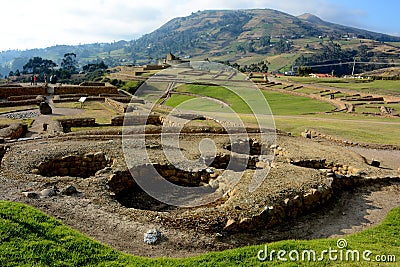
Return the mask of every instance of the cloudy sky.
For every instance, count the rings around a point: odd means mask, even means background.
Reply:
[[[199,10],[222,9],[270,8],[282,11],[296,16],[305,13],[312,13],[327,21],[400,36],[400,1],[396,0],[288,0],[284,1],[268,0],[256,0],[252,1],[240,0],[170,0],[143,1],[125,0],[61,0],[57,1],[43,0],[14,0],[1,2],[0,31],[1,35],[0,50],[40,48],[63,44],[80,44],[135,39],[158,28],[172,18],[189,15]]]

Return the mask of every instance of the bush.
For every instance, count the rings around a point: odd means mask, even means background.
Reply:
[[[131,81],[127,82],[120,88],[132,94],[135,94],[137,90],[144,82],[145,81]]]

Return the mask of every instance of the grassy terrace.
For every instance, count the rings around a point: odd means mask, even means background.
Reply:
[[[261,91],[270,106],[273,114],[286,115],[301,115],[314,113],[331,111],[335,108],[327,103],[304,97],[300,97],[278,93],[270,91]],[[184,85],[177,88],[176,92],[183,92],[201,96],[206,96],[220,100],[229,105],[235,112],[244,114],[251,113],[251,111],[245,102],[229,90],[219,86],[209,86],[190,84]],[[166,101],[166,105],[173,107],[180,105],[187,100],[195,98],[195,96],[181,95],[172,95],[172,97]],[[201,101],[190,101],[190,105],[186,108],[197,110],[204,104],[212,105],[211,100],[204,99]],[[213,104],[213,108],[215,108],[215,104]]]
[[[162,258],[152,259],[124,254],[114,250],[77,232],[58,221],[31,207],[17,203],[0,201],[0,258],[1,266],[265,266],[269,265],[280,266],[344,266],[377,266],[377,259],[385,259],[384,266],[397,266],[400,259],[399,249],[400,243],[400,208],[393,209],[382,224],[359,233],[345,237],[348,245],[345,249],[338,249],[337,244],[337,239],[322,239],[306,241],[298,240],[283,241],[266,244],[269,252],[275,251],[272,258],[272,262],[268,259],[263,263],[257,257],[258,252],[265,249],[265,245],[252,246],[215,253],[211,253],[184,259],[172,259]],[[327,253],[322,254],[324,250],[337,250],[338,259],[330,261]],[[291,250],[296,250],[300,253],[299,260],[292,261],[288,255]],[[280,249],[288,252],[282,257],[287,258],[287,262],[278,260],[277,253]],[[312,255],[309,261],[308,254],[304,254],[304,262],[302,258],[303,251],[312,251],[316,253],[315,261]],[[368,258],[372,261],[365,261],[362,256],[365,251],[370,251]],[[355,250],[359,251],[360,258],[357,262],[357,257],[350,254]],[[343,254],[341,259],[340,250]]]
[[[388,94],[393,95],[400,96],[400,85],[399,81],[383,80],[377,80],[373,81],[367,80],[349,79],[339,78],[323,78],[323,79],[304,77],[291,77],[287,80],[295,82],[306,84],[316,84],[328,86],[338,88],[340,91],[340,88],[353,90],[358,91],[365,93]]]
[[[400,139],[393,133],[399,130],[400,122],[400,118],[381,118],[359,114],[332,113],[324,114],[334,109],[334,107],[327,103],[304,97],[300,97],[271,91],[262,91],[269,104],[273,114],[276,126],[278,129],[290,132],[295,135],[299,135],[305,128],[312,129],[331,135],[356,142],[380,144],[387,144],[400,145]],[[191,93],[195,95],[174,95],[166,101],[166,105],[186,109],[192,109],[206,111],[218,110],[223,111],[216,103],[208,99],[202,99],[196,96],[201,95],[218,99],[230,105],[230,107],[240,114],[243,121],[250,124],[255,123],[254,117],[250,115],[245,115],[250,113],[247,105],[235,95],[226,89],[214,86],[209,87],[198,85],[183,85],[176,89],[179,92]],[[376,112],[379,110],[363,108],[357,112],[367,111]],[[397,103],[392,106],[397,109]]]
[[[97,123],[110,123],[112,117],[119,115],[119,113],[104,103],[95,101],[87,101],[82,108],[82,112],[76,115],[68,116],[68,118],[82,118],[86,117],[95,118]],[[57,103],[53,105],[57,108],[64,108],[79,109],[81,108],[81,104],[77,102],[66,102],[64,103]],[[56,116],[55,119],[61,118]]]

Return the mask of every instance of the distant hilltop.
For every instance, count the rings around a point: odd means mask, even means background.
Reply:
[[[290,66],[298,57],[315,55],[327,49],[334,53],[336,48],[329,48],[328,43],[333,42],[354,51],[362,51],[363,54],[354,54],[352,58],[338,58],[338,60],[353,61],[354,56],[361,58],[365,61],[384,60],[398,62],[399,46],[394,43],[400,42],[400,37],[383,34],[327,22],[316,16],[308,13],[296,17],[279,11],[268,9],[250,9],[248,10],[211,10],[195,12],[188,16],[173,19],[154,31],[136,40],[69,46],[60,45],[42,49],[35,49],[24,51],[11,50],[0,52],[0,74],[7,75],[10,70],[21,69],[28,59],[37,56],[50,59],[59,63],[65,53],[75,53],[80,64],[84,65],[95,60],[102,60],[110,67],[126,64],[154,64],[170,52],[184,59],[200,60],[207,59],[218,61],[238,62],[242,65],[268,60],[270,69],[283,71],[285,67]]]

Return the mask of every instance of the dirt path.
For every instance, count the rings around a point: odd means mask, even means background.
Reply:
[[[57,108],[55,107],[51,97],[47,97],[52,110],[52,114],[46,115],[41,114],[33,119],[34,121],[29,129],[29,130],[25,137],[30,138],[40,137],[52,135],[56,135],[63,132],[63,129],[55,119],[56,117],[65,116],[71,116],[80,114],[84,112],[84,110],[68,108]],[[47,124],[47,130],[45,131],[43,127],[44,124]]]

